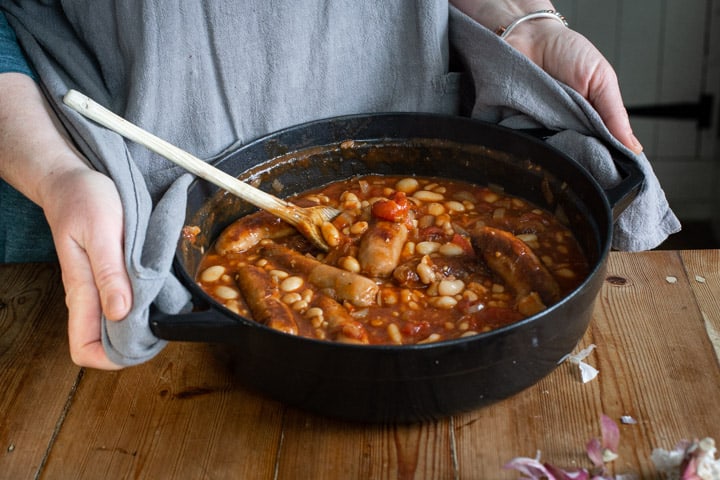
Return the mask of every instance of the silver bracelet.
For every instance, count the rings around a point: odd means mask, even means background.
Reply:
[[[560,13],[554,10],[541,10],[539,11],[535,11],[518,18],[506,27],[498,29],[497,32],[503,40],[519,25],[524,22],[530,20],[542,18],[547,18],[554,19],[562,23],[566,27],[570,27],[565,17]]]

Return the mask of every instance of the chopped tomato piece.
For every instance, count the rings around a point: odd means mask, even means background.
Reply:
[[[372,215],[380,219],[401,223],[406,221],[409,209],[409,203],[404,192],[396,192],[391,199],[381,200],[373,204],[372,209]]]
[[[474,250],[469,239],[462,235],[455,233],[451,241],[451,242],[461,247],[466,255],[470,256],[474,256],[475,254]]]

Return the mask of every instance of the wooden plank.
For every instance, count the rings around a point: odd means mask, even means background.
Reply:
[[[278,478],[304,478],[316,480],[353,479],[435,479],[456,478],[448,420],[414,425],[367,425],[344,422],[307,415],[296,411],[288,411],[284,432],[283,448],[278,470]]]
[[[461,478],[517,478],[517,474],[501,471],[500,466],[515,456],[534,457],[539,450],[544,460],[564,467],[591,467],[584,450],[589,438],[599,436],[599,416],[604,413],[618,421],[622,415],[631,415],[638,423],[634,425],[621,425],[620,458],[612,465],[616,473],[633,473],[642,478],[655,478],[657,474],[650,460],[651,451],[657,447],[671,449],[678,440],[705,436],[720,437],[720,413],[713,403],[720,386],[720,368],[716,362],[701,313],[697,307],[679,255],[668,252],[614,253],[610,258],[608,276],[612,279],[605,284],[598,298],[593,321],[580,346],[598,345],[586,362],[600,369],[599,377],[586,384],[578,382],[575,369],[569,364],[564,364],[537,385],[500,404],[457,418],[456,434]],[[665,278],[671,274],[679,278],[676,284],[668,283]],[[720,287],[712,286],[715,298],[720,296]]]
[[[245,478],[273,478],[280,440],[284,406],[236,387],[231,371],[211,345],[174,342],[149,363],[117,372],[87,371],[78,389],[72,408],[64,422],[48,460],[44,474],[49,478]]]
[[[700,309],[708,337],[712,344],[718,362],[720,363],[720,274],[718,267],[720,263],[720,251],[710,250],[706,251],[685,251],[681,252],[687,276],[696,301]]]
[[[0,335],[0,446],[0,471],[4,478],[33,478],[40,471],[57,423],[62,417],[80,371],[70,360],[67,343],[67,312],[64,305],[64,294],[60,280],[60,273],[57,264],[5,264],[0,266]]]
[[[657,476],[648,457],[655,447],[670,449],[680,440],[708,436],[717,438],[720,433],[720,411],[712,407],[710,400],[720,388],[720,370],[713,360],[712,347],[707,337],[701,313],[695,303],[679,254],[663,252],[646,252],[637,254],[613,254],[608,275],[625,280],[608,283],[601,296],[597,319],[592,330],[593,340],[598,346],[598,366],[604,374],[600,385],[604,412],[616,418],[624,414],[630,415],[640,423],[622,427],[621,459],[639,464],[640,471],[633,471],[643,479]],[[622,461],[615,466],[623,467]],[[625,468],[618,468],[624,474]]]

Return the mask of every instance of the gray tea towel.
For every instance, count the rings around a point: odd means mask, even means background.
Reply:
[[[385,2],[252,0],[246,1],[183,2],[170,7],[163,0],[104,0],[46,1],[14,0],[1,3],[39,77],[50,102],[91,164],[114,179],[125,209],[126,263],[133,284],[134,304],[131,314],[122,322],[103,322],[103,340],[110,359],[126,366],[149,360],[165,345],[152,335],[147,322],[151,305],[171,314],[188,307],[189,295],[169,270],[182,223],[190,176],[163,159],[76,114],[61,103],[68,89],[75,88],[118,114],[208,161],[263,134],[310,120],[352,113],[396,111],[458,112],[460,101],[458,74],[449,71],[451,43],[458,50],[475,85],[474,117],[513,126],[540,125],[561,131],[548,141],[588,167],[604,186],[618,180],[606,143],[638,162],[649,177],[641,194],[617,222],[614,247],[627,250],[651,249],[679,227],[644,156],[633,156],[611,137],[592,108],[574,92],[550,78],[496,36],[441,0],[394,0]]]

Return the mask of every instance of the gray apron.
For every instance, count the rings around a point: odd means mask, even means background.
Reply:
[[[124,366],[151,359],[165,344],[150,333],[147,318],[151,304],[170,314],[187,307],[189,294],[170,273],[173,251],[184,219],[186,190],[191,177],[161,158],[83,118],[62,105],[62,97],[70,87],[79,90],[120,115],[210,162],[229,150],[271,131],[310,120],[350,113],[386,111],[418,111],[459,113],[459,74],[449,71],[451,43],[476,88],[471,109],[476,117],[513,126],[543,126],[565,131],[556,141],[608,185],[618,180],[609,152],[598,139],[617,145],[594,112],[578,94],[550,78],[494,35],[441,0],[362,2],[351,0],[169,2],[160,0],[84,0],[39,2],[22,0],[2,4],[45,89],[47,96],[82,151],[94,167],[114,178],[125,209],[126,263],[133,284],[134,307],[124,322],[103,322],[103,341],[110,359]],[[651,248],[679,227],[644,156],[635,157],[651,176],[641,196],[618,224],[614,246],[628,250]]]

